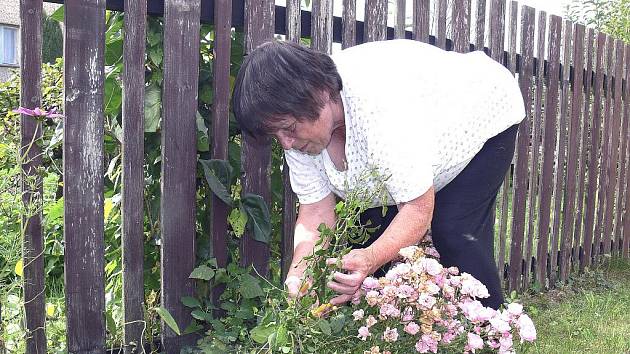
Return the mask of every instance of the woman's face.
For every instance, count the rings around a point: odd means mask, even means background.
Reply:
[[[341,106],[341,101],[337,102],[329,100],[324,106],[317,120],[314,121],[304,120],[299,121],[293,117],[286,117],[277,124],[278,129],[273,132],[273,136],[275,137],[285,150],[294,149],[312,155],[320,154],[329,144],[334,130],[343,125],[343,109]]]

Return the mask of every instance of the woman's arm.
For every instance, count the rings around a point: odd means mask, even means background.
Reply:
[[[322,200],[312,204],[300,205],[294,235],[294,250],[292,262],[287,274],[287,278],[286,285],[291,295],[297,295],[303,273],[306,267],[306,262],[301,262],[304,257],[311,255],[315,245],[320,238],[320,234],[318,228],[321,223],[325,223],[330,228],[334,227],[336,219],[334,209],[336,201],[334,195],[331,193]]]
[[[432,186],[427,192],[415,199],[399,205],[399,211],[389,226],[377,240],[367,248],[353,250],[342,258],[342,269],[346,270],[346,273],[336,272],[334,276],[334,281],[329,282],[328,287],[342,295],[330,300],[334,305],[349,301],[359,288],[365,278],[390,261],[396,258],[400,249],[418,243],[429,229],[432,218],[435,192]],[[336,259],[329,259],[327,263],[332,264],[336,263]]]

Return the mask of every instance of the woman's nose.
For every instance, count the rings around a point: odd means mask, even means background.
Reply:
[[[295,139],[283,133],[278,133],[276,137],[283,148],[283,149],[287,150],[291,149]]]

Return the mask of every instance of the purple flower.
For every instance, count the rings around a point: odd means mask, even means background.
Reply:
[[[46,111],[38,107],[37,107],[33,109],[32,110],[27,108],[21,107],[17,108],[19,109],[13,110],[14,113],[28,115],[26,116],[36,117],[59,118],[64,116],[55,112],[58,110],[55,108],[49,111]]]

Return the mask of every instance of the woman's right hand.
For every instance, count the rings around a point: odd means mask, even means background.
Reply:
[[[287,290],[291,298],[295,298],[304,296],[308,291],[311,285],[310,281],[306,280],[305,282],[301,276],[293,275],[288,275],[284,283]]]

